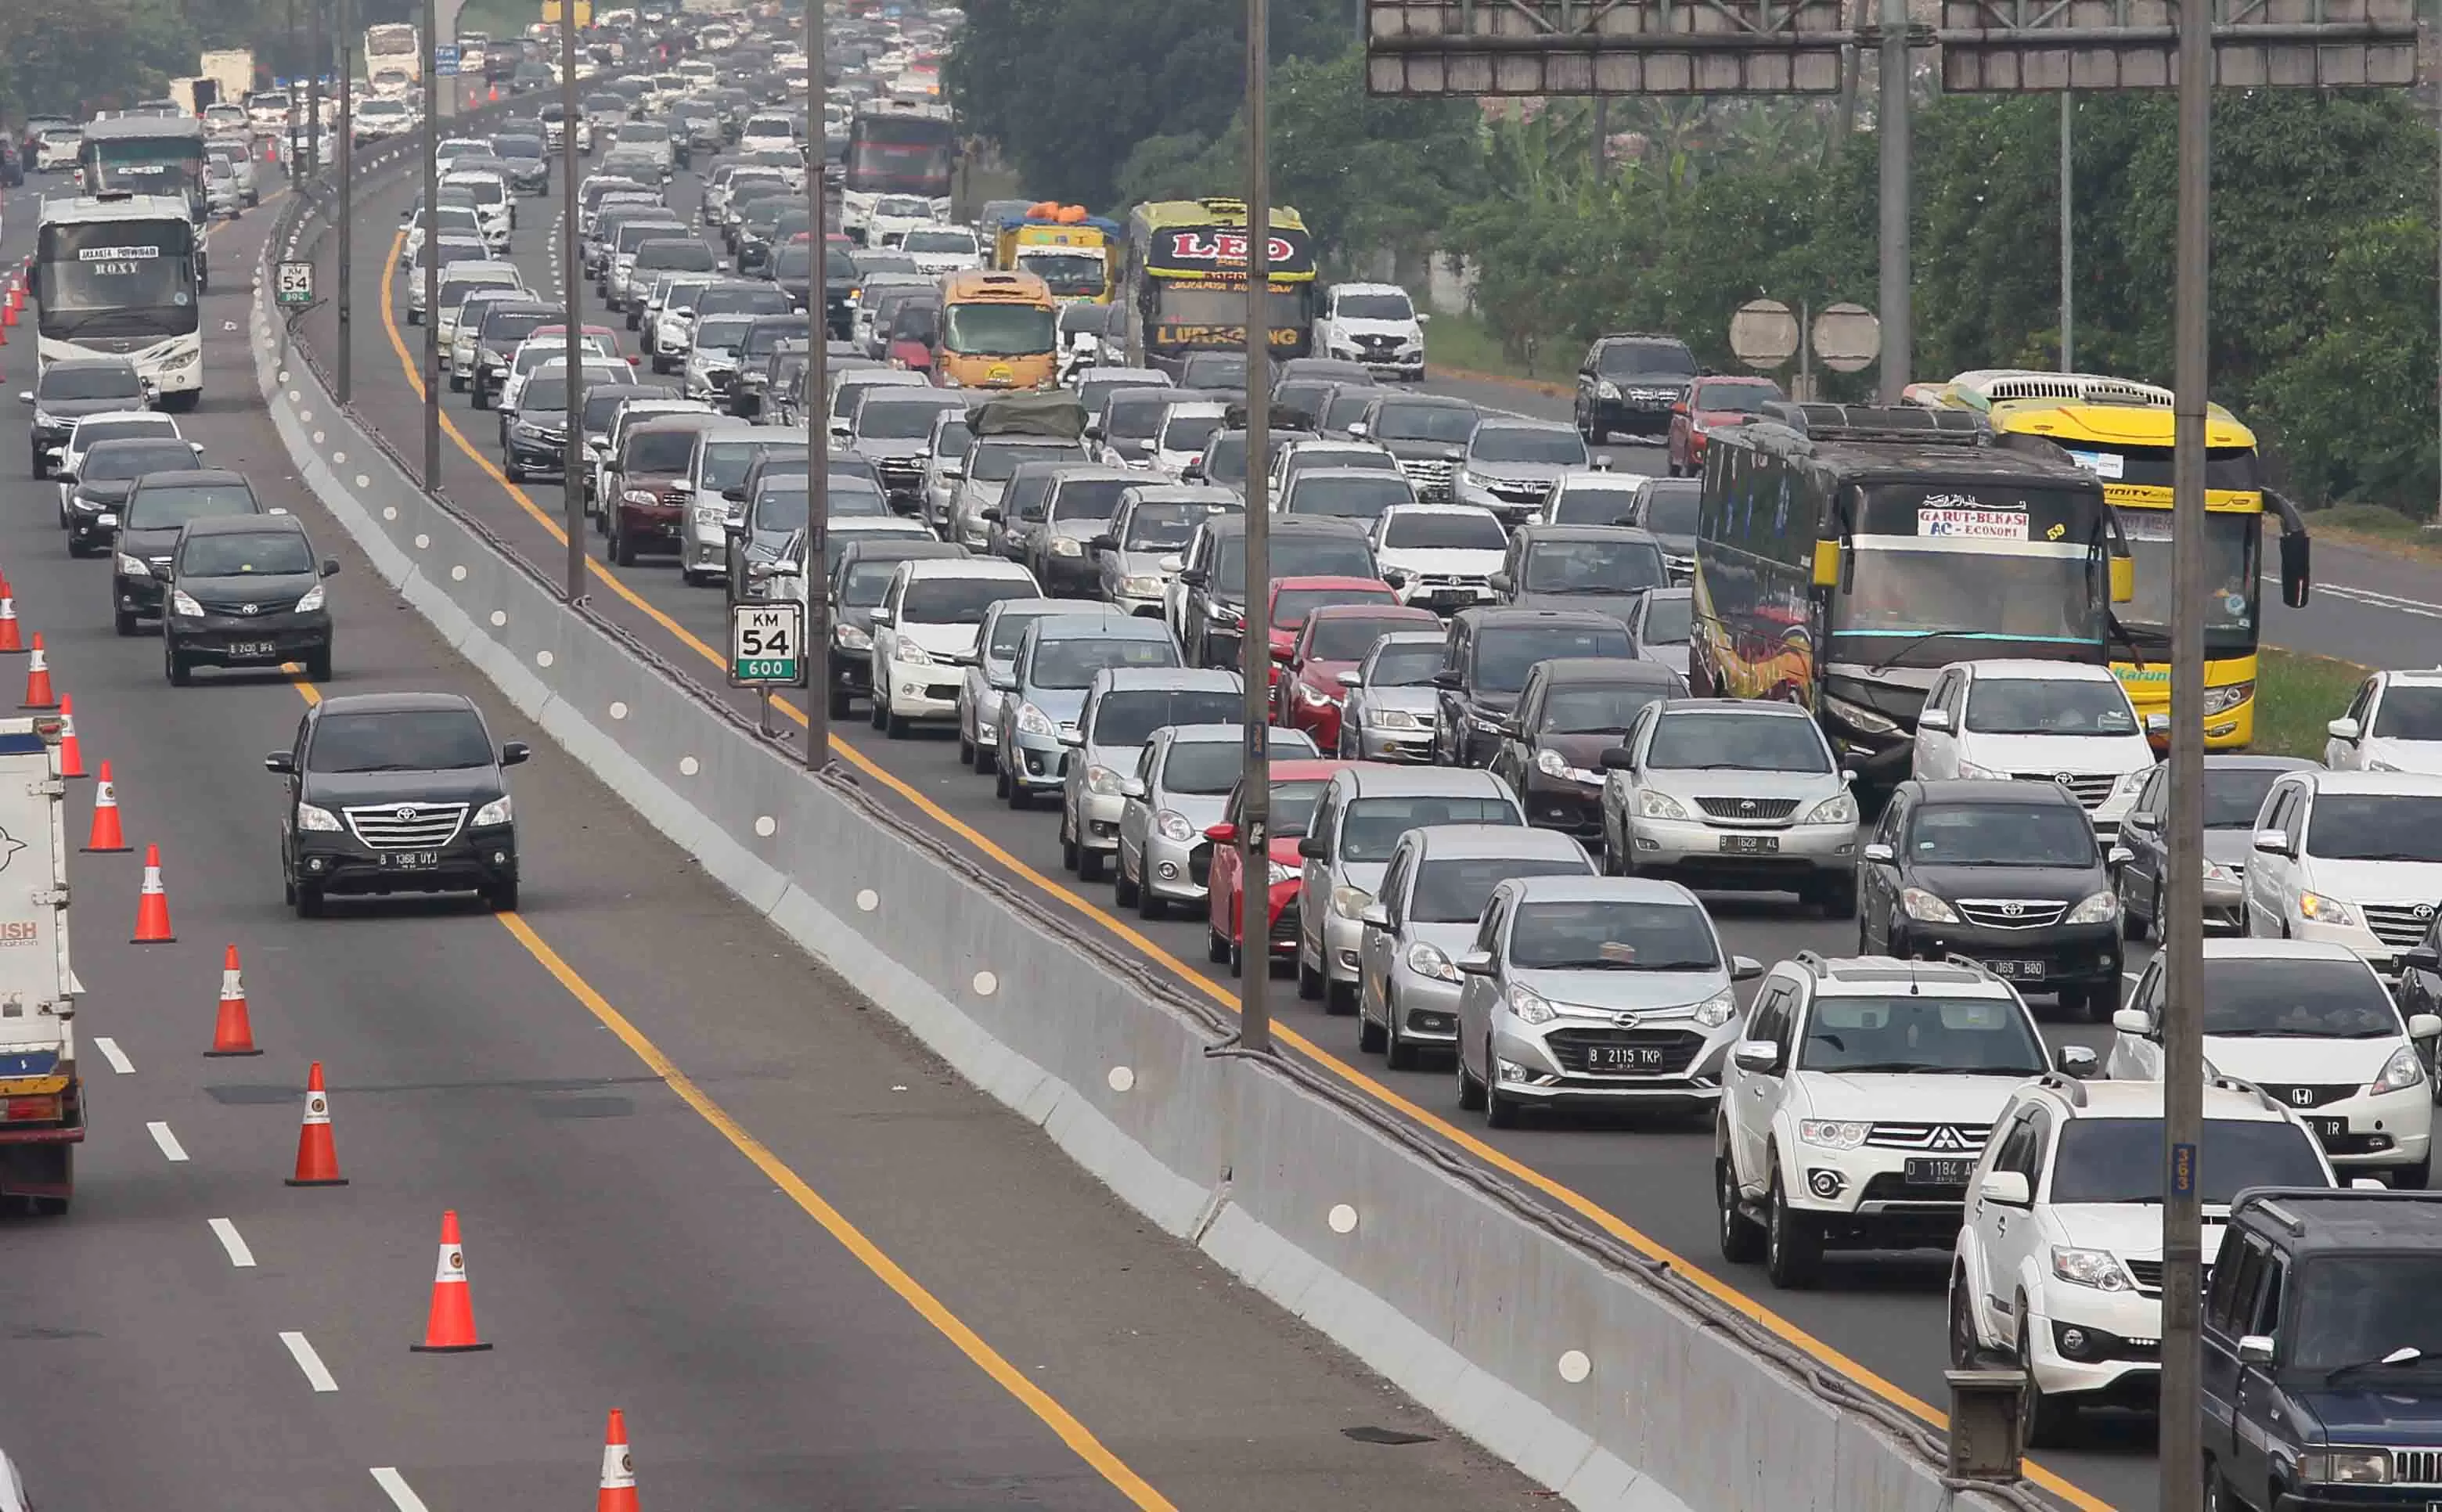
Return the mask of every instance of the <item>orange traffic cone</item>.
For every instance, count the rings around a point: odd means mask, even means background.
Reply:
[[[330,1121],[330,1108],[321,1062],[311,1065],[294,1175],[285,1184],[295,1187],[338,1186],[348,1184],[338,1170]]]
[[[124,838],[109,762],[103,761],[100,767],[95,793],[94,815],[88,843],[83,848],[86,853],[125,853],[131,848]]]
[[[21,628],[13,604],[13,596],[4,575],[0,575],[0,654],[23,654],[27,648],[23,641]]]
[[[148,845],[136,929],[131,942],[135,944],[167,943],[175,941],[161,876],[157,845]]]
[[[60,776],[64,779],[82,779],[90,776],[82,760],[81,744],[74,723],[72,697],[63,697],[61,706],[60,741]]]
[[[609,1412],[596,1512],[641,1512],[633,1470],[633,1464],[622,1411],[613,1407]]]
[[[227,949],[213,1044],[207,1055],[213,1058],[255,1056],[262,1053],[253,1043],[237,947],[232,943]]]
[[[472,1312],[456,1211],[447,1211],[442,1222],[438,1262],[425,1341],[410,1348],[415,1352],[456,1353],[489,1350],[492,1345],[479,1340]]]
[[[21,708],[31,710],[46,710],[58,708],[58,701],[53,689],[42,635],[38,632],[34,635],[26,693]]]

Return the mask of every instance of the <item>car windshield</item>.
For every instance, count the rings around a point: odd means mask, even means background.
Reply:
[[[1782,397],[1777,385],[1759,383],[1707,382],[1697,385],[1690,401],[1692,409],[1704,411],[1753,414],[1760,413],[1765,403]]]
[[[1530,592],[1558,594],[1579,593],[1618,596],[1667,584],[1667,570],[1657,546],[1649,540],[1633,539],[1558,540],[1537,542],[1528,550],[1523,567],[1523,589]]]
[[[1489,629],[1477,635],[1472,684],[1478,691],[1504,693],[1522,689],[1534,664],[1552,659],[1581,657],[1631,657],[1632,650],[1624,626],[1594,626],[1548,625]]]
[[[1141,440],[1152,437],[1169,400],[1163,393],[1141,395],[1121,394],[1109,399],[1103,423],[1104,440],[1113,444]]]
[[[1018,465],[1030,461],[1066,461],[1079,456],[1078,448],[1064,444],[1031,443],[988,439],[972,447],[969,460],[969,478],[982,482],[1008,482]]]
[[[1134,477],[1080,477],[1064,480],[1050,501],[1048,519],[1054,521],[1075,523],[1098,523],[1109,521],[1116,513],[1121,495],[1139,481]]]
[[[177,570],[183,574],[205,577],[238,576],[248,574],[304,574],[316,571],[310,548],[301,537],[292,532],[249,532],[208,535],[188,539],[181,553]]]
[[[1477,422],[1478,412],[1473,406],[1383,404],[1378,410],[1367,439],[1386,441],[1432,441],[1458,445],[1467,442]]]
[[[158,437],[173,437],[178,434],[174,424],[167,416],[148,416],[103,420],[89,419],[79,422],[72,434],[71,444],[74,447],[87,451],[104,442]]]
[[[692,337],[692,345],[698,353],[736,354],[754,322],[754,316],[742,315],[708,315],[701,319]]]
[[[1649,650],[1657,646],[1684,644],[1690,640],[1692,632],[1692,599],[1686,594],[1664,594],[1657,592],[1649,595],[1640,622],[1638,639],[1641,647]]]
[[[1587,874],[1591,868],[1583,862],[1554,858],[1465,857],[1429,861],[1421,869],[1406,908],[1410,921],[1419,923],[1456,923],[1477,920],[1496,885],[1510,878]]]
[[[35,390],[38,401],[86,401],[108,398],[142,399],[143,388],[134,367],[112,364],[82,365],[60,363],[46,368],[38,379]]]
[[[1703,909],[1686,903],[1610,899],[1589,900],[1522,902],[1515,911],[1507,944],[1507,964],[1514,969],[1676,972],[1720,969],[1720,950]]]
[[[2090,824],[2080,810],[2057,804],[1989,803],[1929,805],[1919,810],[1909,825],[1906,860],[1916,865],[1983,865],[2080,868],[2095,865],[2095,844]]]
[[[2342,860],[2442,862],[2442,797],[2396,794],[2323,792],[2314,799],[2304,852],[2320,859]]]
[[[1270,626],[1279,630],[1294,630],[1303,627],[1315,610],[1330,606],[1376,603],[1388,605],[1394,601],[1387,587],[1349,586],[1345,587],[1277,588],[1271,601]]]
[[[2301,1372],[2331,1372],[2344,1366],[2377,1363],[2403,1349],[2418,1351],[2417,1358],[2357,1374],[2355,1385],[2366,1385],[2369,1377],[2427,1373],[2442,1365],[2442,1310],[2432,1305],[2436,1287],[2442,1287],[2442,1256],[2428,1253],[2333,1254],[2312,1258],[2298,1267],[2287,1303],[2291,1340],[2287,1364]]]
[[[991,605],[1005,599],[1037,596],[1038,589],[1030,581],[1016,576],[952,576],[924,577],[911,581],[904,593],[899,615],[902,624],[946,625],[980,625]]]
[[[89,482],[124,480],[138,477],[147,472],[181,469],[193,465],[193,453],[186,442],[173,440],[104,443],[87,453],[79,475],[81,481]]]
[[[1683,378],[1695,376],[1697,369],[1689,350],[1678,342],[1614,342],[1602,347],[1595,364],[1598,373],[1610,378],[1661,376]]]
[[[1392,517],[1385,525],[1384,549],[1504,551],[1508,539],[1499,520],[1487,512],[1471,511],[1465,514],[1405,512]]]
[[[550,312],[536,310],[486,312],[479,328],[481,343],[496,349],[520,342],[537,329],[553,318]]]
[[[1049,468],[1038,468],[1013,476],[1000,501],[1005,521],[1040,520],[1043,517],[1044,505],[1052,479]]]
[[[1360,537],[1291,538],[1276,532],[1271,542],[1271,565],[1275,576],[1300,575],[1373,577],[1376,572],[1370,546]],[[1212,587],[1218,592],[1234,597],[1245,592],[1246,543],[1243,536],[1232,536],[1218,541],[1212,571]]]
[[[761,533],[784,535],[806,527],[810,521],[810,496],[806,483],[801,479],[785,484],[765,486],[753,503],[754,528]],[[879,516],[883,512],[878,500],[842,489],[835,483],[829,493],[827,518],[833,519]]]
[[[330,774],[464,769],[491,766],[494,756],[482,721],[469,710],[421,709],[374,712],[326,713],[316,721],[305,763],[309,772]]]
[[[1359,477],[1333,477],[1303,476],[1296,478],[1282,507],[1285,513],[1356,519],[1376,519],[1394,506],[1415,502],[1414,490],[1403,476],[1392,471]],[[1394,544],[1422,544],[1402,540]]]
[[[1156,730],[1169,725],[1229,722],[1243,712],[1244,699],[1235,688],[1204,689],[1127,689],[1106,693],[1099,702],[1090,738],[1094,744],[1107,746],[1142,745]]]
[[[1664,480],[1651,483],[1643,495],[1644,501],[1635,520],[1641,528],[1662,535],[1693,537],[1697,532],[1697,522],[1701,498],[1701,484],[1693,480]]]
[[[1244,767],[1244,742],[1233,740],[1174,740],[1163,761],[1159,781],[1164,792],[1185,795],[1223,795],[1233,788]]]
[[[1411,829],[1441,825],[1472,824],[1513,826],[1524,823],[1515,805],[1507,797],[1416,794],[1356,799],[1347,806],[1340,821],[1337,844],[1339,859],[1349,862],[1387,862],[1400,836]]]
[[[869,609],[879,606],[897,569],[899,557],[863,558],[847,568],[841,594],[844,604],[851,608]]]
[[[993,620],[986,644],[986,655],[991,659],[1008,661],[1015,656],[1025,630],[1036,620],[1064,610],[1048,607],[1041,607],[1020,611],[1004,611]]]
[[[1198,524],[1213,514],[1230,512],[1226,506],[1202,502],[1139,502],[1128,515],[1123,549],[1134,551],[1172,549],[1187,544]]]
[[[655,269],[704,272],[717,267],[712,248],[702,241],[674,239],[649,240],[638,248],[637,265],[640,270]]]
[[[1675,683],[1653,682],[1557,686],[1547,693],[1538,732],[1549,734],[1625,733],[1640,712],[1654,701],[1680,695],[1681,689]]]
[[[2383,692],[2370,732],[2371,737],[2410,740],[2442,740],[2442,686],[2423,686],[2394,683]]]
[[[1609,526],[1619,524],[1632,514],[1633,493],[1630,488],[1604,483],[1579,482],[1563,485],[1550,515],[1553,523]]]
[[[2283,773],[2273,768],[2215,768],[2209,759],[2205,769],[2204,796],[2204,827],[2209,829],[2252,829],[2272,784]]]
[[[1382,635],[1415,628],[1416,621],[1412,618],[1374,618],[1362,616],[1329,616],[1316,623],[1305,651],[1309,659],[1333,662],[1355,662],[1360,660]]]
[[[1210,436],[1222,426],[1221,413],[1189,411],[1172,415],[1162,426],[1159,442],[1161,449],[1178,451],[1200,450]]]
[[[1348,293],[1339,296],[1334,306],[1337,318],[1387,321],[1406,321],[1414,319],[1413,308],[1405,293]]]
[[[705,441],[699,481],[701,491],[717,495],[741,483],[757,457],[768,455],[780,458],[805,458],[808,445],[801,441]]]
[[[661,474],[679,475],[685,471],[693,453],[698,432],[691,428],[668,430],[639,429],[630,431],[625,441],[621,470],[629,475]]]
[[[1974,682],[1964,715],[1968,731],[1997,735],[2089,736],[2123,737],[2136,734],[2138,726],[2128,701],[2117,682],[1980,677]]]
[[[1822,996],[1817,999],[1794,1064],[1798,1069],[1842,1072],[1963,1072],[2029,1077],[2042,1074],[2048,1068],[2045,1048],[2014,999],[2007,997],[1956,998],[1914,993],[1889,996]]]
[[[1308,832],[1313,815],[1326,786],[1324,781],[1316,779],[1272,783],[1269,792],[1270,808],[1268,832],[1271,837],[1281,839],[1301,839]]]
[[[1588,465],[1592,458],[1584,442],[1574,429],[1551,426],[1481,426],[1473,432],[1468,450],[1474,460],[1494,463],[1542,464],[1575,466]]]
[[[177,525],[192,519],[262,513],[253,494],[244,482],[221,483],[192,483],[138,488],[132,497],[125,512],[124,525],[132,529],[155,529]]]
[[[2163,1199],[2163,1120],[2159,1118],[2078,1118],[2064,1123],[2052,1160],[2050,1200],[2053,1203],[2160,1203]],[[2199,1169],[2200,1200],[2206,1205],[2228,1206],[2239,1192],[2251,1187],[2328,1187],[2330,1183],[2308,1133],[2287,1120],[2206,1120]]]
[[[962,408],[959,401],[943,402],[897,400],[876,403],[877,395],[862,406],[857,414],[856,435],[870,439],[921,440],[931,433],[934,421],[943,409]]]
[[[2335,1038],[2366,1039],[2401,1036],[2405,1030],[2389,992],[2362,959],[2298,959],[2238,957],[2207,960],[2203,1032],[2208,1035],[2259,1038]]]
[[[916,229],[907,233],[900,246],[908,253],[952,253],[972,255],[978,249],[972,233],[954,229]]]
[[[1686,710],[1666,714],[1656,724],[1646,759],[1648,766],[1665,769],[1722,770],[1819,774],[1832,770],[1822,736],[1810,719],[1731,710]]]
[[[966,419],[962,417],[944,423],[937,434],[928,430],[927,434],[935,436],[935,455],[954,460],[964,458],[974,444],[974,435]]]
[[[1176,651],[1169,641],[1118,636],[1094,636],[1038,641],[1028,680],[1031,686],[1053,690],[1072,690],[1089,687],[1095,673],[1105,667],[1168,667],[1179,665]]]

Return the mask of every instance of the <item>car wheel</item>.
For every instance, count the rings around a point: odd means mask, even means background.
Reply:
[[[2089,1022],[2107,1023],[2122,1006],[2124,993],[2124,978],[2115,974],[2108,981],[2087,988],[2081,994],[2085,1016]]]
[[[1208,919],[1208,962],[1219,965],[1230,958],[1230,944],[1219,932],[1212,927]]]
[[[178,652],[173,642],[165,634],[163,638],[165,673],[168,681],[173,686],[188,686],[191,680],[191,667],[189,660]]]
[[[2069,1436],[2075,1423],[2076,1410],[2074,1403],[2043,1392],[2032,1365],[2030,1337],[2022,1321],[2017,1334],[2017,1357],[2022,1375],[2021,1421],[2028,1448],[2060,1447]],[[2020,1299],[2022,1315],[2025,1303]]]
[[[974,754],[974,770],[977,774],[988,775],[995,774],[999,769],[995,747],[987,747],[977,742]]]
[[[320,887],[300,883],[294,890],[293,902],[296,913],[301,919],[320,919],[324,913],[324,894]]]
[[[1012,775],[1004,772],[1003,776],[1007,805],[1011,810],[1023,811],[1030,808],[1032,796],[1024,784]]]
[[[829,718],[835,721],[848,718],[851,712],[852,696],[848,690],[833,684],[827,691],[827,710]]]
[[[1394,1043],[1391,1034],[1389,1024],[1391,1011],[1386,1005],[1382,1023],[1378,1023],[1366,1011],[1361,992],[1358,1007],[1358,1048],[1365,1053],[1381,1053],[1392,1047]]]
[[[1327,966],[1323,975],[1323,995],[1326,1012],[1333,1016],[1348,1016],[1358,1011],[1356,984],[1335,981],[1329,978]]]
[[[1478,1111],[1485,1107],[1485,1084],[1474,1078],[1467,1067],[1463,1049],[1454,1054],[1458,1107],[1464,1111]]]
[[[1230,975],[1233,977],[1243,976],[1245,969],[1244,952],[1242,942],[1233,938],[1227,945],[1227,962]]]
[[[1504,1095],[1499,1084],[1497,1068],[1491,1046],[1487,1043],[1485,1048],[1485,1066],[1486,1079],[1484,1085],[1483,1110],[1486,1126],[1495,1129],[1511,1129],[1517,1126],[1521,1110],[1517,1101]]]
[[[527,471],[512,455],[503,459],[502,475],[512,483],[522,483],[528,480]]]
[[[2204,1461],[2201,1477],[2203,1512],[2237,1512],[2238,1504],[2212,1458],[2208,1455]]]
[[[1766,1241],[1765,1230],[1742,1211],[1733,1164],[1725,1150],[1715,1157],[1718,1244],[1724,1260],[1736,1264],[1750,1264],[1763,1257]]]
[[[2149,938],[2153,931],[2152,920],[2135,908],[2129,901],[2130,894],[2124,875],[2114,883],[2123,902],[2122,932],[2123,939],[2133,942],[2143,942]]]
[[[1302,942],[1296,959],[1297,989],[1299,997],[1303,1000],[1312,1001],[1325,996],[1327,984],[1322,973],[1308,966],[1305,961]]]
[[[1141,895],[1141,884],[1130,877],[1123,849],[1115,852],[1113,864],[1114,892],[1114,904],[1122,907],[1134,905]]]
[[[957,735],[958,764],[972,770],[975,768],[976,746],[967,733],[962,723]]]
[[[48,474],[48,465],[45,453],[38,447],[31,452],[30,470],[31,476],[36,480],[46,479]]]
[[[885,729],[887,721],[886,694],[878,686],[868,699],[868,723],[870,728],[878,731]]]
[[[139,627],[138,617],[135,612],[124,610],[115,610],[113,618],[113,626],[116,634],[122,637],[131,637],[137,634]]]
[[[2387,1175],[2388,1185],[2396,1190],[2423,1190],[2427,1187],[2431,1174],[2431,1156],[2427,1159],[2394,1168]]]
[[[1950,1369],[1970,1370],[1979,1368],[1982,1352],[1975,1328],[1967,1279],[1963,1269],[1954,1272],[1948,1292],[1946,1335]]]
[[[1768,1275],[1774,1285],[1782,1289],[1800,1289],[1812,1286],[1817,1278],[1822,1253],[1822,1237],[1807,1219],[1789,1206],[1778,1169],[1778,1157],[1773,1153],[1774,1169],[1767,1202],[1765,1262]]]
[[[467,381],[464,373],[452,372],[448,379],[448,386],[451,392],[464,392],[467,387]]]

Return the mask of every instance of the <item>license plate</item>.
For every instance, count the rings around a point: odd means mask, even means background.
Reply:
[[[1720,850],[1724,853],[1742,854],[1765,854],[1777,853],[1779,837],[1773,835],[1744,834],[1729,834],[1720,837]]]
[[[118,522],[118,515],[111,513],[104,513],[97,516],[96,524],[100,527],[115,527]]]
[[[382,851],[380,864],[385,869],[407,870],[423,870],[435,868],[440,862],[439,852],[430,850]]]
[[[2343,1138],[2349,1133],[2348,1120],[2343,1117],[2316,1117],[2305,1120],[2312,1131],[2319,1139],[2333,1139]]]
[[[1922,1186],[1964,1186],[1975,1164],[1971,1158],[1911,1158],[1904,1162],[1904,1184]]]
[[[2043,980],[2047,975],[2047,963],[2040,960],[1996,960],[1984,962],[1985,966],[1998,977],[2014,980]]]
[[[1594,1070],[1647,1070],[1659,1068],[1663,1064],[1663,1049],[1653,1047],[1612,1046],[1595,1046],[1588,1048],[1588,1067]]]
[[[276,644],[271,642],[232,642],[226,647],[226,654],[232,659],[268,659],[276,655]]]

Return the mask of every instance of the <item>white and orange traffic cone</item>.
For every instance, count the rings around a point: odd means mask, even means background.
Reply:
[[[24,643],[21,627],[13,605],[13,595],[4,575],[0,575],[0,654],[24,654],[27,648]]]
[[[348,1182],[339,1173],[331,1125],[329,1098],[325,1087],[322,1063],[311,1065],[301,1131],[295,1173],[285,1183],[293,1187],[345,1186]]]
[[[124,853],[131,849],[124,837],[110,763],[105,760],[100,764],[99,779],[96,786],[94,813],[88,843],[83,848],[86,853]]]
[[[237,947],[232,943],[227,947],[213,1043],[207,1055],[215,1058],[257,1056],[263,1052],[254,1046]]]
[[[438,1260],[425,1340],[410,1347],[415,1352],[459,1353],[489,1350],[491,1345],[479,1339],[473,1317],[457,1215],[453,1210],[445,1212],[442,1224]]]
[[[136,929],[131,942],[138,945],[175,942],[161,875],[157,845],[148,845]]]
[[[31,710],[48,710],[58,708],[58,700],[54,692],[42,636],[38,631],[33,637],[26,693],[21,708]]]
[[[633,1462],[622,1411],[614,1408],[610,1410],[606,1430],[596,1512],[641,1512],[633,1467]]]
[[[74,722],[72,697],[63,697],[61,703],[60,734],[59,738],[60,768],[59,776],[64,779],[82,779],[89,776],[82,758],[81,744]]]

